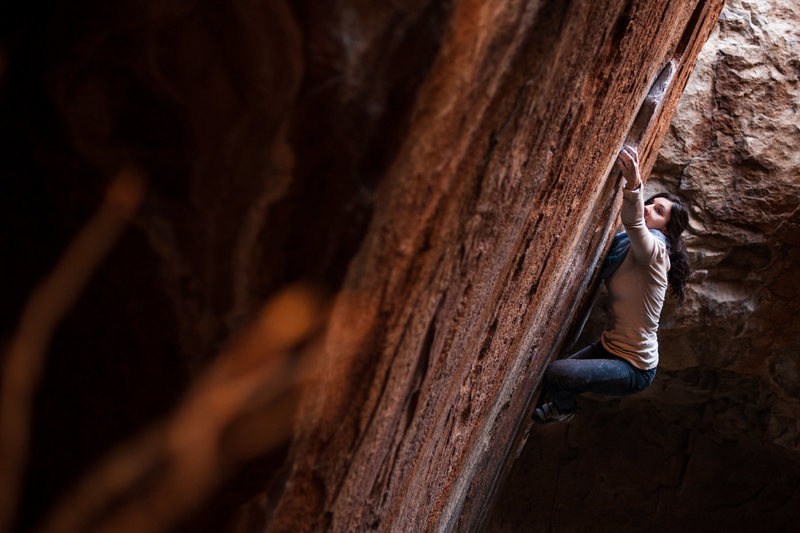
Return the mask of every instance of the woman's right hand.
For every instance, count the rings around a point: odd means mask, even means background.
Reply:
[[[626,145],[622,149],[619,154],[615,163],[616,166],[619,167],[626,182],[625,188],[632,190],[638,189],[641,185],[641,180],[638,161],[638,155],[635,148]]]

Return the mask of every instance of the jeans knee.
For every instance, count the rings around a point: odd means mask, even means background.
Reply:
[[[546,382],[558,384],[570,375],[569,370],[570,365],[568,360],[557,360],[550,364],[545,372],[545,378]]]
[[[650,386],[656,374],[656,369],[646,370],[635,369],[631,374],[629,382],[629,388],[631,394],[639,392]]]

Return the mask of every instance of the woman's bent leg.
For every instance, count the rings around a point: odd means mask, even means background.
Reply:
[[[637,369],[627,362],[606,352],[596,344],[588,347],[568,358],[555,361],[549,365],[545,375],[545,385],[556,408],[562,413],[575,412],[577,395],[584,392],[591,392],[607,395],[625,395],[639,392],[649,385],[655,374],[655,369],[644,371]]]

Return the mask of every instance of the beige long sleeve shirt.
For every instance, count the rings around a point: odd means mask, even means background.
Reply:
[[[630,251],[616,272],[606,281],[609,295],[609,317],[607,327],[601,337],[601,344],[611,353],[623,358],[639,369],[648,370],[656,367],[658,363],[658,350],[657,329],[667,287],[667,276],[670,266],[666,245],[649,232],[645,224],[642,186],[632,191],[623,188],[623,199],[621,218],[630,241]]]

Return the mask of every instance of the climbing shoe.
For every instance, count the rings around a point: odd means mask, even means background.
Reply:
[[[532,417],[534,421],[540,425],[547,425],[557,423],[565,423],[570,421],[574,416],[576,412],[561,413],[552,402],[547,402],[536,408]]]

